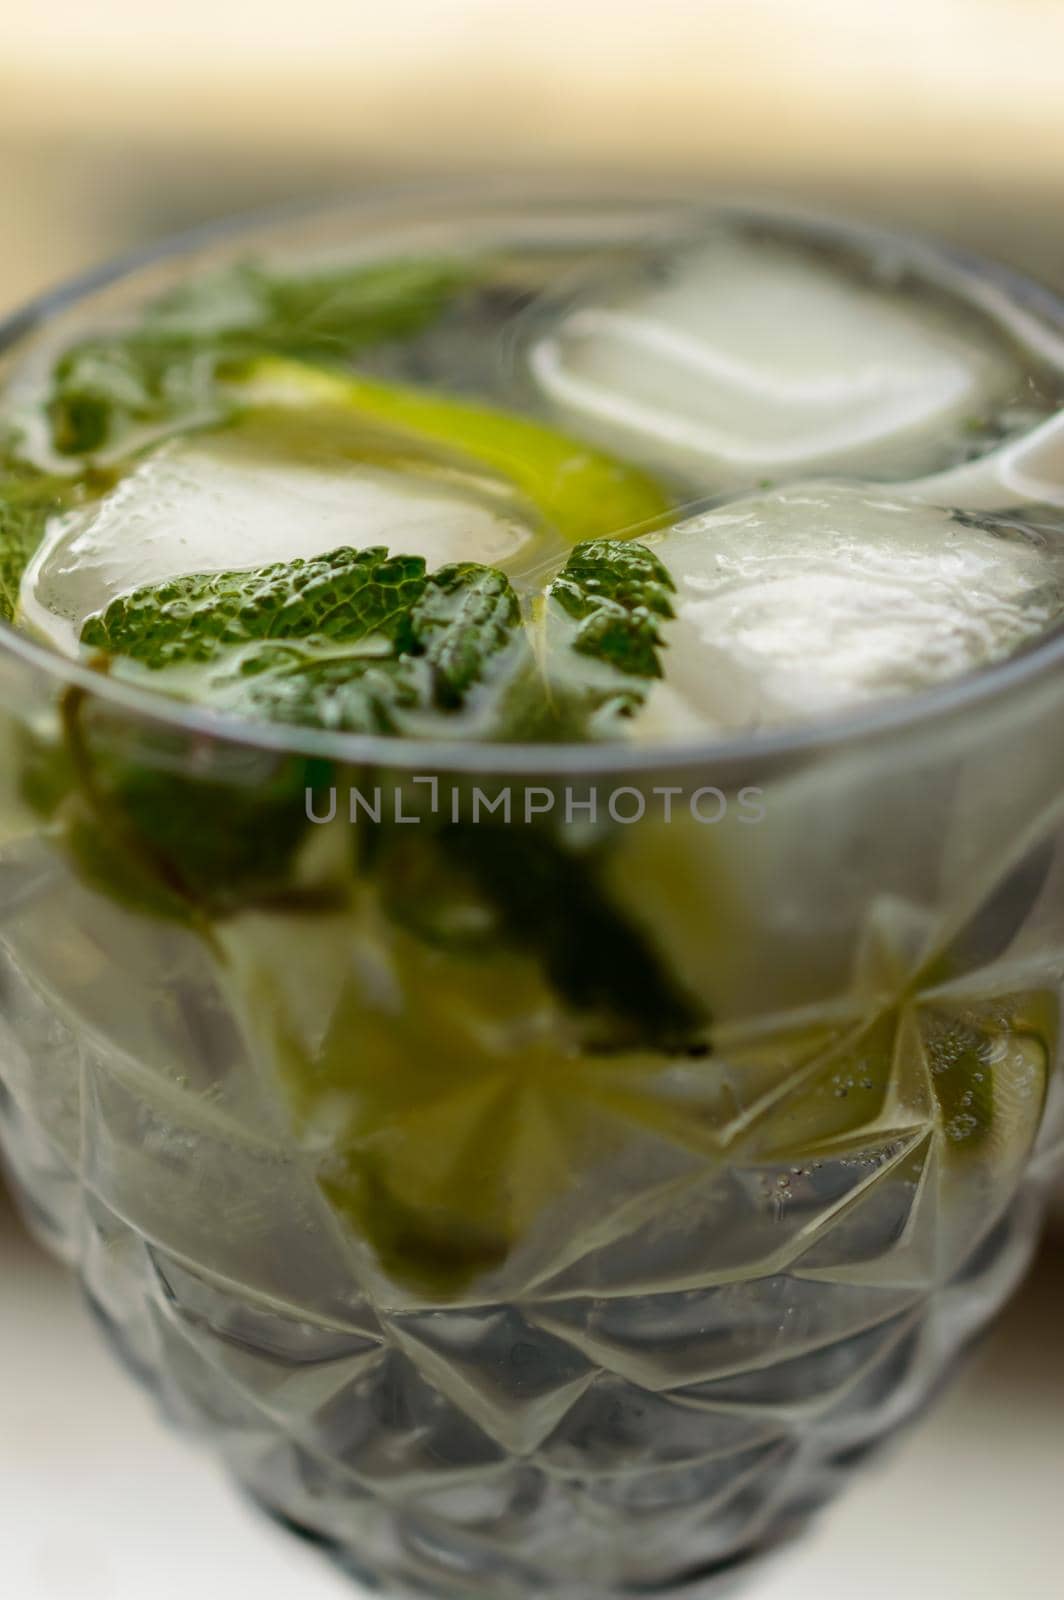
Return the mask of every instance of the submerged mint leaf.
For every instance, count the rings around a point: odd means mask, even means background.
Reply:
[[[298,881],[296,857],[310,829],[305,795],[320,792],[333,782],[331,763],[295,755],[254,753],[245,761],[219,761],[219,748],[145,743],[146,730],[79,687],[70,687],[60,699],[61,740],[25,729],[18,746],[21,796],[43,822],[84,883],[133,911],[193,926],[210,938],[210,921],[252,906],[277,905],[299,910],[337,899],[338,888]],[[193,770],[202,759],[205,771]]]
[[[359,550],[343,547],[318,557],[271,564],[262,568],[191,574],[157,585],[148,585],[113,600],[105,611],[86,619],[80,641],[88,648],[131,659],[155,671],[187,664],[208,664],[234,648],[268,640],[353,644],[374,633],[389,637],[425,589],[425,562],[419,557],[391,557],[383,546]],[[249,656],[242,670],[250,674],[263,672],[286,658],[282,651]]]
[[[371,344],[409,336],[434,319],[469,280],[469,268],[441,260],[398,260],[390,263],[289,275],[272,272],[251,262],[239,263],[177,287],[148,307],[136,327],[124,332],[86,339],[68,349],[56,365],[48,406],[56,449],[68,455],[88,454],[115,448],[131,430],[218,419],[226,409],[216,392],[219,372],[267,355],[345,361]]]
[[[216,679],[213,686],[215,702],[234,712],[267,721],[346,732],[395,734],[401,731],[400,714],[415,709],[418,699],[399,667],[401,659],[392,654],[380,660],[360,660],[342,656],[315,660],[289,651],[286,661],[276,660],[274,668],[240,680],[232,676]]]
[[[296,853],[309,830],[304,801],[305,789],[318,781],[310,773],[310,764],[293,757],[284,759],[266,781],[249,787],[154,771],[134,761],[98,759],[95,770],[98,803],[90,813],[83,807],[71,832],[71,844],[80,868],[99,887],[120,888],[127,904],[137,900],[142,909],[180,920],[223,916],[244,908],[293,898],[292,870]]]
[[[584,1021],[589,1047],[609,1050],[645,1047],[668,1053],[699,1050],[708,1021],[704,1010],[666,968],[649,940],[612,904],[601,882],[600,861],[609,840],[604,835],[594,847],[578,850],[548,827],[445,824],[431,836],[431,848],[438,862],[437,885],[465,883],[475,889],[490,914],[487,937],[494,948],[501,943],[535,957],[564,1004]],[[405,836],[380,850],[379,869],[390,892],[386,900],[390,910],[411,929],[426,921],[426,906],[409,902],[409,889],[426,883],[424,861],[419,873],[403,870],[408,852],[424,852],[426,841]],[[438,934],[431,932],[429,942],[439,942]]]
[[[591,1019],[595,1042],[614,1048],[638,1045],[667,1053],[697,1049],[707,1021],[704,1010],[668,970],[648,939],[611,904],[600,883],[598,854],[578,856],[552,833],[533,833],[530,849],[510,832],[496,829],[466,837],[459,855],[492,894],[509,937],[538,956],[552,982],[572,1007]]]

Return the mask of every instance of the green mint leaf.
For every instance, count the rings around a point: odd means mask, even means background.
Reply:
[[[56,367],[48,409],[56,449],[64,455],[89,455],[111,448],[136,428],[164,425],[187,419],[198,422],[219,418],[224,412],[215,395],[215,374],[220,355],[209,348],[193,349],[187,341],[135,334],[86,340],[65,354]]]
[[[124,658],[154,672],[191,667],[209,670],[159,684],[223,709],[268,720],[352,731],[401,732],[406,717],[462,711],[468,697],[508,660],[527,652],[517,597],[504,574],[473,563],[452,564],[428,576],[422,557],[390,556],[382,546],[356,551],[345,547],[318,558],[279,563],[257,570],[190,575],[117,597],[106,610],[85,620],[81,644],[104,655]]]
[[[623,673],[640,677],[660,677],[661,622],[674,616],[670,597],[675,587],[666,568],[647,546],[637,542],[605,539],[580,543],[572,552],[561,575],[550,585],[549,594],[578,625],[571,647],[579,653],[599,659]]]
[[[263,568],[192,574],[138,589],[111,602],[105,610],[86,619],[80,640],[87,648],[129,658],[154,671],[187,664],[208,664],[238,647],[269,640],[353,644],[372,634],[390,635],[425,589],[425,562],[419,557],[391,557],[382,546],[359,550],[344,547],[319,557],[272,564]],[[250,676],[285,661],[284,649],[250,656],[243,668]]]
[[[290,656],[287,662],[239,683],[230,677],[215,683],[216,702],[235,712],[262,720],[345,732],[400,734],[402,713],[415,710],[418,697],[398,667],[399,663],[394,655],[373,664],[342,657],[317,661]]]
[[[313,275],[271,276],[260,274],[269,313],[257,331],[274,353],[344,357],[371,343],[409,337],[434,320],[459,291],[470,284],[470,267],[447,261],[410,259]]]
[[[211,692],[226,708],[270,720],[356,732],[395,734],[420,731],[447,732],[439,717],[462,712],[475,693],[508,679],[527,652],[517,597],[503,573],[471,563],[445,566],[425,579],[422,594],[397,621],[387,651],[321,653],[319,640],[313,654],[288,644],[269,647],[270,657],[264,664],[262,652],[242,661],[235,677],[232,673],[216,679]]]
[[[508,579],[497,570],[470,563],[457,563],[440,568],[430,580],[421,599],[411,612],[405,650],[424,659],[431,675],[433,703],[441,709],[459,708],[468,690],[483,677],[485,660],[508,648],[521,624],[520,606]]]
[[[82,807],[70,841],[81,869],[99,885],[156,915],[194,922],[222,917],[251,905],[281,904],[292,891],[292,871],[296,852],[309,831],[304,792],[308,782],[307,763],[288,757],[264,780],[245,787],[152,770],[133,760],[113,759],[103,752],[94,767],[95,803],[90,810]]]
[[[0,618],[10,621],[17,611],[21,578],[26,567],[41,541],[49,519],[70,504],[78,492],[72,481],[38,473],[15,462],[4,462],[0,456]]]
[[[129,331],[86,339],[68,349],[56,365],[48,407],[56,449],[65,454],[84,455],[117,448],[136,429],[154,430],[218,419],[229,407],[217,392],[219,372],[268,355],[344,361],[374,343],[410,336],[434,319],[469,280],[469,271],[449,262],[401,260],[389,263],[292,276],[271,272],[252,263],[240,263],[176,288],[147,308],[138,324]]]
[[[662,653],[667,643],[663,626],[675,615],[671,599],[675,587],[666,568],[647,546],[637,541],[602,539],[579,543],[547,591],[543,631],[543,672],[547,683],[543,701],[550,711],[537,727],[536,736],[557,739],[586,739],[615,733],[614,718],[632,716],[644,701],[650,682],[663,676]],[[526,714],[535,714],[526,696]]]

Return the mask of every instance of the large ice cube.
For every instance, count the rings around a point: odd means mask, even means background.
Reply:
[[[666,625],[665,680],[652,691],[635,727],[639,735],[689,733],[694,726],[735,729],[806,719],[859,703],[912,692],[1006,655],[1046,629],[1064,610],[1064,536],[1023,531],[850,485],[812,483],[743,498],[647,538],[677,583],[676,620]]]
[[[170,441],[148,456],[102,501],[58,519],[22,580],[20,620],[64,650],[75,652],[83,621],[121,592],[183,574],[254,566],[316,555],[340,546],[386,545],[395,553],[424,555],[430,568],[452,560],[475,560],[516,572],[542,555],[543,530],[523,517],[505,487],[463,475],[447,463],[352,459],[350,450],[329,450],[327,435],[313,449],[285,453],[285,439],[271,424],[251,422],[231,431]]]
[[[577,305],[531,350],[532,372],[552,402],[571,422],[653,463],[673,467],[708,485],[753,486],[760,478],[838,465],[873,475],[915,474],[938,466],[973,418],[982,417],[1021,387],[1019,359],[989,323],[962,306],[881,286],[807,249],[722,228],[673,260],[656,280],[631,281],[600,302]]]

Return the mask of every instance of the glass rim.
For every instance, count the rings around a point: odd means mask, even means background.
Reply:
[[[78,688],[145,723],[220,745],[331,761],[343,766],[392,768],[408,772],[427,767],[439,772],[597,776],[685,769],[732,768],[747,771],[910,733],[925,732],[969,709],[990,708],[1064,669],[1064,627],[1018,653],[937,686],[773,729],[631,744],[620,742],[537,743],[364,734],[264,722],[207,709],[95,670],[0,620],[0,653],[53,680],[59,690]],[[289,202],[213,220],[122,253],[44,290],[0,318],[0,357],[54,317],[147,268],[292,222],[371,211],[376,204],[403,206],[419,199],[544,204],[569,202],[698,206],[719,216],[729,215],[828,233],[845,241],[902,247],[911,265],[960,275],[974,287],[996,288],[1040,321],[1064,327],[1064,296],[993,258],[904,229],[866,223],[798,204],[713,193],[712,188],[639,185],[615,180],[498,180],[392,182],[359,195]]]

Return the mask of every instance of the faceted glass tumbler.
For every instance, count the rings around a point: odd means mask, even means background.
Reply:
[[[0,655],[0,1144],[22,1208],[38,1235],[77,1269],[108,1338],[179,1423],[199,1431],[255,1500],[373,1586],[425,1596],[699,1594],[798,1531],[864,1457],[923,1406],[1015,1284],[1029,1258],[1064,1116],[1057,1063],[1064,949],[1064,639],[957,684],[827,726],[684,748],[449,747],[227,724],[96,675],[3,628]],[[522,885],[560,870],[569,915],[556,911],[556,960],[576,962],[592,865],[598,933],[629,960],[632,1017],[654,984],[675,983],[713,1018],[706,1052],[586,1036],[556,1015],[535,963],[502,940],[447,940],[418,918],[440,895],[438,842],[461,839]],[[242,890],[207,919],[151,901],[143,882],[162,852],[209,887],[220,827]],[[189,269],[182,257],[94,289],[89,309],[126,304]],[[270,865],[297,852],[298,893]],[[341,238],[356,215],[314,225]],[[46,329],[73,312],[46,307]]]

